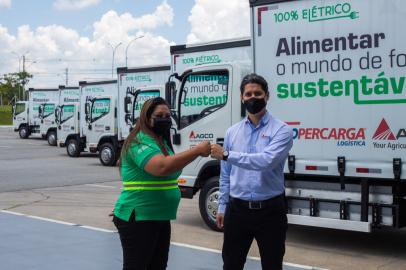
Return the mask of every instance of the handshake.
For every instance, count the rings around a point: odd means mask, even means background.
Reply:
[[[216,144],[212,144],[208,141],[204,141],[195,146],[196,150],[198,151],[200,156],[206,157],[210,155],[211,157],[215,159],[222,160],[223,158],[223,149],[220,145]]]

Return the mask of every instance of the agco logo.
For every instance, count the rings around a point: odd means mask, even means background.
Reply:
[[[388,149],[393,150],[406,149],[406,144],[404,143],[399,142],[399,139],[404,138],[406,138],[406,129],[404,128],[399,129],[396,136],[394,134],[392,130],[389,125],[385,119],[382,119],[374,134],[372,138],[375,142],[373,142],[373,145],[375,149]]]
[[[199,140],[206,139],[213,139],[214,137],[214,135],[210,133],[196,133],[193,131],[192,130],[189,136],[189,139],[192,140],[197,140],[201,139]]]
[[[373,136],[373,140],[391,140],[389,141],[397,140],[400,138],[405,138],[406,136],[406,129],[403,128],[399,130],[396,136],[395,138],[395,136],[385,119],[382,119],[382,120],[378,127]]]

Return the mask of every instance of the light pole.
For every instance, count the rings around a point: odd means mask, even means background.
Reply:
[[[140,36],[135,38],[130,41],[127,46],[125,52],[126,63],[126,67],[128,67],[128,56],[127,58],[128,49],[132,42],[134,42],[136,40],[144,37],[144,35],[142,35]]]
[[[21,59],[23,62],[23,72],[25,72],[25,66],[26,56],[29,52],[28,50],[23,54],[21,55],[14,51],[12,51],[10,52],[18,57],[19,64],[19,68],[18,73],[19,71],[19,77],[21,74]],[[24,92],[22,91],[26,90],[24,88],[24,81],[23,84],[23,90],[21,90],[21,84],[19,84],[18,94],[19,96],[20,101],[22,96],[24,99]]]
[[[112,77],[113,79],[114,71],[114,64],[115,52],[118,47],[123,43],[121,42],[115,46],[113,46],[109,41],[108,43],[111,47],[113,52],[112,57]]]

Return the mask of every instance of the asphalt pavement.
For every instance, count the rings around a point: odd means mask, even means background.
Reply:
[[[54,220],[109,230],[115,230],[109,215],[120,192],[121,184],[117,167],[103,167],[96,156],[87,154],[78,158],[71,158],[66,155],[66,149],[48,146],[47,142],[38,138],[22,140],[10,128],[0,128],[0,209]],[[285,261],[287,266],[291,263],[329,269],[345,270],[354,269],[406,270],[406,229],[380,229],[368,234],[362,233],[298,226],[289,226],[287,237]],[[193,200],[181,199],[177,220],[172,223],[172,241],[186,246],[199,247],[210,250],[221,250],[223,234],[209,230],[200,217],[197,196]],[[258,250],[254,242],[249,254],[253,258],[259,258]],[[3,244],[5,239],[1,235],[0,254],[4,253],[8,247]],[[0,233],[9,230],[5,222],[0,221]],[[10,268],[14,269],[30,269],[28,268]],[[20,236],[14,232],[13,236]],[[218,259],[220,255],[213,255]],[[201,269],[206,269],[203,264]],[[8,269],[0,266],[0,269]]]

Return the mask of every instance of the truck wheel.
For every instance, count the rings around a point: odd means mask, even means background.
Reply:
[[[57,135],[55,131],[51,131],[47,133],[47,140],[49,145],[52,146],[56,146],[57,142]]]
[[[117,160],[117,154],[112,144],[110,143],[105,143],[100,147],[99,154],[99,158],[102,165],[107,166],[113,166],[116,164]]]
[[[200,192],[199,199],[199,207],[201,216],[208,227],[216,231],[223,231],[217,227],[216,222],[216,218],[219,201],[219,176],[209,178],[203,187]]]
[[[66,145],[67,153],[70,157],[79,157],[80,153],[80,149],[77,140],[73,139],[70,139]]]
[[[28,127],[24,126],[22,127],[20,127],[19,131],[19,135],[21,139],[27,139],[29,135],[29,132]]]

